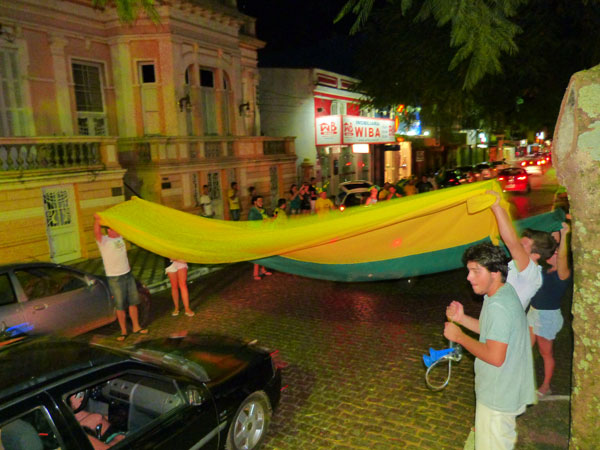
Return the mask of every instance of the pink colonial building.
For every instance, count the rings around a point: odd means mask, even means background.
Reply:
[[[248,211],[247,187],[254,186],[270,206],[296,179],[296,158],[293,138],[261,136],[256,90],[258,82],[257,50],[265,44],[255,37],[255,20],[237,11],[236,0],[157,0],[156,4],[159,21],[155,23],[143,15],[132,24],[121,23],[114,8],[94,9],[91,0],[14,0],[3,2],[0,12],[0,263],[30,260],[68,261],[98,255],[92,232],[93,214],[135,195],[192,213],[198,213],[201,187],[208,184],[218,218],[229,218],[226,193],[231,181],[239,182],[243,208]]]

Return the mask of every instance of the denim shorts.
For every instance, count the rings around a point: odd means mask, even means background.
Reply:
[[[127,307],[137,305],[140,303],[139,297],[135,280],[131,272],[118,276],[108,277],[108,284],[113,297],[116,309],[121,311],[126,310]]]
[[[531,306],[527,315],[528,325],[533,328],[534,334],[549,340],[554,340],[556,336],[563,326],[563,318],[560,309],[554,310],[539,310]]]

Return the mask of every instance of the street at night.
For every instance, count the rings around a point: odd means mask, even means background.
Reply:
[[[600,0],[10,0],[0,7],[0,367],[0,450],[397,450],[596,450],[600,441],[599,412],[600,282]]]
[[[264,449],[382,449],[461,449],[474,420],[473,357],[467,353],[459,363],[453,363],[449,386],[435,393],[426,386],[422,356],[431,347],[438,349],[447,348],[447,342],[442,335],[445,307],[453,300],[462,301],[468,314],[478,316],[483,299],[474,296],[463,269],[414,279],[368,283],[343,283],[314,280],[279,272],[255,282],[249,264],[235,264],[190,283],[191,305],[196,314],[193,318],[171,316],[172,302],[169,289],[153,295],[153,317],[149,326],[151,337],[174,335],[186,332],[215,333],[253,339],[275,352],[276,361],[283,369],[283,389],[280,409],[275,413]],[[518,419],[519,439],[518,449],[567,449],[569,400],[558,399],[533,405]],[[555,395],[569,395],[573,333],[566,325],[556,339],[555,355],[558,362],[553,384]],[[517,197],[531,201],[530,208],[538,212],[550,210],[555,186],[552,171],[534,180],[532,193],[511,195],[511,202]],[[112,325],[87,335],[86,339],[112,345],[116,328]],[[441,364],[434,370],[432,380],[440,385],[447,374],[447,365]],[[563,304],[563,314],[570,324],[570,304]],[[536,369],[541,377],[541,359],[537,356]]]

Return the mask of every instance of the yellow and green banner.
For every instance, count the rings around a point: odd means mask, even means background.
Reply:
[[[487,240],[497,241],[498,232],[495,220],[490,208],[496,197],[485,193],[489,189],[501,192],[497,181],[489,180],[378,203],[372,206],[349,208],[342,212],[335,211],[323,216],[295,216],[287,219],[241,222],[207,219],[136,198],[113,207],[99,214],[103,224],[112,228],[137,245],[160,255],[193,263],[212,264],[252,261],[273,269],[314,278],[342,281],[367,281],[402,278],[449,270],[461,267],[461,255],[468,246]],[[538,216],[536,229],[559,229],[562,218],[555,215]]]

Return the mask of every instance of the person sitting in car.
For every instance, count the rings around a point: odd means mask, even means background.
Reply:
[[[71,395],[68,399],[69,404],[73,411],[76,419],[84,430],[90,430],[85,432],[95,450],[104,450],[114,445],[125,437],[123,434],[118,434],[108,442],[104,442],[114,433],[108,429],[112,426],[107,418],[100,414],[87,411],[82,405],[84,399],[83,392]]]

